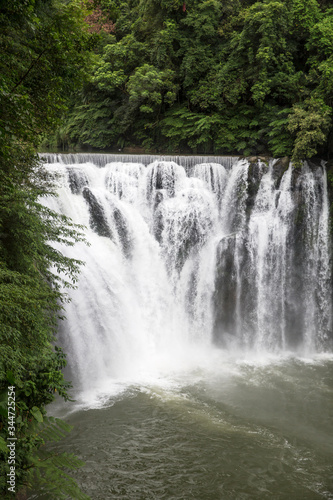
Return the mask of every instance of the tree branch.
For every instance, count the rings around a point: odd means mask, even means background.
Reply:
[[[38,62],[45,53],[47,50],[47,48],[45,48],[39,55],[31,64],[27,71],[26,72],[16,85],[11,89],[10,93],[12,94],[23,82],[26,79],[30,72],[33,68]]]

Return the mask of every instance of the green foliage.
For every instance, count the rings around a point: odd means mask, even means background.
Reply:
[[[58,144],[71,146],[81,144],[101,148],[115,148],[121,145],[132,144],[169,150],[176,148],[189,152],[201,151],[218,153],[269,152],[274,155],[294,155],[294,159],[318,153],[325,156],[326,138],[332,129],[324,109],[315,111],[308,104],[311,97],[322,101],[324,106],[333,107],[333,82],[333,11],[326,3],[315,0],[286,0],[240,1],[194,0],[185,3],[180,0],[94,0],[115,23],[115,33],[104,38],[104,42],[95,51],[94,64],[82,91],[75,96]],[[300,120],[300,108],[313,114],[309,124],[295,125],[295,120]],[[302,142],[296,130],[308,130]]]
[[[146,64],[135,70],[134,74],[130,76],[127,86],[127,88],[129,95],[129,102],[137,108],[143,113],[148,113],[159,112],[163,103],[171,105],[176,100],[177,94],[177,86],[173,84],[174,72],[170,70],[161,71],[150,65]]]
[[[1,58],[0,69],[0,91],[1,103],[7,111],[1,116],[0,127],[7,127],[9,122],[13,133],[20,138],[29,138],[35,145],[39,135],[64,108],[64,91],[69,92],[81,77],[81,71],[76,70],[83,68],[85,54],[84,47],[87,43],[88,37],[87,31],[82,29],[83,12],[78,1],[69,2],[48,0],[44,2],[28,0],[24,2],[1,2],[0,21],[1,34],[0,39],[0,51],[6,56]],[[13,120],[12,113],[16,114],[17,124]],[[29,117],[30,123],[26,123]]]
[[[332,106],[333,102],[333,85],[332,81],[333,73],[333,9],[328,9],[318,22],[312,26],[309,39],[307,41],[306,46],[309,53],[309,58],[308,62],[310,66],[309,80],[316,91],[325,101],[328,105]]]
[[[301,105],[294,105],[292,112],[289,116],[288,130],[295,135],[294,149],[292,159],[295,164],[299,164],[303,158],[314,156],[317,152],[317,146],[323,144],[326,140],[328,131],[331,125],[331,117],[332,111],[330,107],[326,105],[322,99],[310,98]]]
[[[88,496],[82,493],[74,479],[68,474],[85,464],[72,453],[59,453],[52,448],[52,443],[56,443],[66,438],[72,427],[62,420],[54,417],[46,417],[39,408],[33,407],[29,413],[29,423],[25,426],[20,415],[16,418],[19,440],[16,445],[16,463],[24,458],[21,464],[21,482],[26,489],[35,491],[50,498],[58,499],[89,500]],[[0,467],[1,477],[0,488],[4,488],[3,480],[10,469],[5,463]],[[8,448],[4,439],[0,436],[0,453],[8,454]],[[12,498],[9,493],[8,498]]]
[[[8,453],[3,444],[8,436],[7,413],[7,385],[15,386],[16,404],[16,491],[29,485],[30,470],[37,467],[37,454],[44,441],[35,431],[35,425],[45,422],[46,405],[53,401],[56,393],[68,400],[69,384],[65,381],[61,370],[66,364],[64,353],[54,345],[58,322],[67,299],[63,289],[74,286],[81,262],[65,257],[53,244],[70,245],[84,239],[78,226],[41,204],[42,197],[52,195],[52,181],[43,168],[35,151],[42,135],[56,126],[68,102],[68,95],[76,89],[86,72],[87,50],[92,44],[84,20],[86,13],[80,1],[48,0],[15,0],[11,2],[0,1],[0,49],[3,56],[0,61],[0,104],[1,108],[0,127],[0,457],[0,497],[6,499],[7,487],[5,480],[8,469],[6,458]],[[72,498],[81,498],[74,494]]]
[[[31,457],[31,461],[27,468],[29,472],[27,480],[37,488],[40,494],[48,495],[51,498],[62,499],[72,498],[76,500],[87,500],[90,498],[81,492],[76,483],[69,475],[67,471],[74,470],[82,466],[83,462],[72,454],[64,453],[59,454],[53,451],[51,446],[47,443],[54,442],[58,442],[65,438],[72,429],[72,427],[62,420],[51,417],[44,417],[41,421],[39,414],[38,423],[33,425],[33,431],[42,442],[37,455]]]
[[[274,113],[274,117],[270,117],[269,126],[268,137],[269,135],[268,144],[270,149],[274,157],[278,157],[286,155],[290,156],[292,152],[293,146],[293,140],[291,135],[288,130],[289,120],[290,108],[285,108]]]

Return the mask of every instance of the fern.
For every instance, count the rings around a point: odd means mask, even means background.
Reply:
[[[288,126],[289,120],[288,116],[291,111],[291,108],[284,108],[283,110],[277,111],[271,119],[269,124],[269,128],[267,134],[269,138],[268,141],[268,145],[274,156],[285,156],[290,155],[292,150],[293,144],[293,140],[287,128]]]
[[[62,470],[64,468],[71,469],[75,469],[81,466],[82,462],[77,459],[74,455],[64,453],[59,456],[51,456],[37,464],[34,470],[34,480],[40,494],[48,495],[53,500],[67,499],[71,498],[75,500],[89,500],[89,497],[83,493],[78,486],[75,480]]]
[[[73,454],[65,453],[58,453],[46,446],[46,443],[55,443],[60,441],[65,438],[72,429],[72,426],[60,419],[53,417],[44,417],[42,422],[37,423],[35,426],[36,437],[40,438],[43,444],[36,455],[32,457],[28,466],[28,480],[30,488],[37,490],[39,494],[46,495],[53,500],[67,499],[80,500],[89,500],[90,497],[83,493],[74,479],[66,472],[70,470],[75,470],[84,465],[84,462]]]

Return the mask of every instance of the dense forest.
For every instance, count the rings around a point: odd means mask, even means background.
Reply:
[[[102,34],[93,52],[93,57],[83,87],[73,95],[70,108],[55,136],[44,144],[64,147],[83,146],[97,148],[121,149],[127,146],[140,146],[151,151],[199,153],[240,154],[269,154],[273,157],[291,155],[295,161],[316,155],[327,157],[333,150],[332,123],[333,73],[333,10],[327,0],[261,0],[187,0],[101,0],[89,3],[96,9],[87,19],[91,31]]]
[[[81,229],[41,204],[41,198],[53,193],[52,183],[39,161],[37,152],[49,147],[74,148],[119,149],[134,147],[156,152],[214,153],[225,154],[289,156],[296,162],[316,155],[328,159],[333,151],[332,118],[333,92],[333,11],[328,1],[304,0],[224,0],[86,0],[0,0],[0,267],[0,497],[13,498],[7,483],[10,477],[8,438],[14,430],[17,440],[15,462],[16,491],[22,496],[37,483],[50,498],[86,498],[68,474],[68,469],[80,466],[80,460],[72,455],[53,456],[46,451],[45,442],[59,439],[71,429],[63,421],[46,417],[46,407],[58,394],[68,400],[70,384],[64,380],[61,370],[66,365],[65,354],[55,344],[55,337],[67,298],[62,289],[74,286],[81,262],[64,257],[54,246],[54,241],[70,245],[84,238]],[[15,425],[8,426],[8,386],[15,395]]]

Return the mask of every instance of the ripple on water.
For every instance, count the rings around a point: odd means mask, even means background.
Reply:
[[[333,383],[333,361],[330,356],[312,361],[290,357],[285,359],[272,360],[268,363],[249,361],[232,361],[220,371],[199,369],[195,371],[192,383],[190,372],[180,384],[181,375],[163,383],[123,385],[117,394],[105,399],[99,408],[79,409],[67,417],[74,429],[65,443],[58,444],[53,448],[76,453],[87,464],[74,474],[82,488],[93,499],[166,500],[241,500],[252,499],[302,500],[333,499],[333,473],[332,469],[333,447]]]

